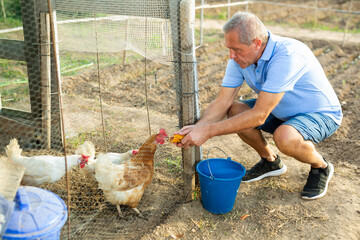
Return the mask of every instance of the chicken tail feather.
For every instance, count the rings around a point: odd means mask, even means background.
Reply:
[[[5,147],[6,154],[10,159],[18,157],[22,156],[21,155],[22,150],[19,145],[17,139],[13,138],[15,139],[11,139],[9,144]]]

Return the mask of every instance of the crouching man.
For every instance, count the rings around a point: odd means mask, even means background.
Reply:
[[[278,149],[283,153],[311,166],[307,181],[300,196],[305,199],[316,199],[326,195],[327,187],[334,171],[333,165],[322,157],[316,149],[315,144],[331,136],[338,128],[341,123],[342,115],[340,103],[320,64],[310,49],[304,44],[294,39],[286,38],[272,34],[256,16],[250,13],[238,12],[224,26],[225,44],[229,51],[229,59],[220,91],[217,97],[204,112],[200,120],[195,125],[185,126],[176,133],[186,135],[178,145],[180,147],[199,146],[212,137],[227,134],[236,133],[243,141],[256,150],[261,160],[247,171],[242,181],[247,182],[258,181],[265,177],[281,175],[286,172],[287,167],[270,147],[262,135],[262,131],[273,134],[274,141]],[[257,94],[257,99],[250,99],[233,103],[244,80]]]

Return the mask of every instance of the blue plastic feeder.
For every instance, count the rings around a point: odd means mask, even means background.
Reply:
[[[47,239],[56,240],[60,237],[61,230],[67,219],[67,208],[63,200],[55,194],[49,191],[39,188],[26,186],[24,187],[19,187],[15,200],[15,208],[5,233],[3,239],[29,240],[30,239],[43,240]]]
[[[15,205],[13,201],[9,201],[6,199],[1,195],[0,196],[0,239],[2,239],[3,234],[4,234],[13,212]]]
[[[234,161],[233,162],[229,156],[227,159],[217,158],[205,159],[197,164],[196,169],[199,174],[201,193],[202,206],[208,211],[215,214],[224,214],[231,211],[234,205],[239,187],[242,179],[245,174],[246,170],[240,163]]]

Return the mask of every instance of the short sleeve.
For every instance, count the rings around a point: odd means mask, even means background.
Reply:
[[[306,66],[306,62],[305,58],[302,54],[285,52],[275,55],[274,57],[269,63],[267,67],[268,68],[266,80],[262,88],[263,91],[274,93],[278,93],[293,90],[294,87],[297,81],[302,77],[305,72]]]
[[[241,69],[237,63],[233,60],[231,58],[228,62],[224,77],[222,83],[222,87],[236,88],[236,87],[240,86],[244,82],[244,78],[242,72],[241,74]]]

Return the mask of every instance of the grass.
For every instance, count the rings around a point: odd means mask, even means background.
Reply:
[[[96,131],[91,131],[89,132],[82,132],[77,135],[74,137],[69,138],[65,141],[67,141],[67,146],[68,146],[75,149],[78,146],[82,144],[86,141],[92,138],[90,137],[98,134]]]
[[[2,99],[3,105],[5,107],[10,103],[15,103],[20,101],[26,97],[28,98],[29,96],[28,80],[27,78],[26,63],[24,62],[16,61],[4,59],[0,59],[0,94]]]
[[[222,20],[226,20],[228,19],[227,14],[227,7],[222,7],[224,8],[218,8],[221,10],[218,12],[215,13],[217,14],[211,13],[206,13],[206,11],[204,11],[203,18],[206,19],[211,19]],[[201,17],[201,11],[197,10],[196,13],[195,17],[200,19]]]
[[[19,81],[9,82],[0,83],[0,89],[1,87],[5,87],[7,86],[19,84],[28,83],[28,80],[17,80]]]
[[[203,43],[210,43],[218,41],[222,39],[223,39],[223,34],[221,30],[216,30],[212,29],[212,30],[207,29],[203,31]],[[200,41],[200,29],[195,29],[195,41],[198,42]]]
[[[97,60],[96,59],[95,56],[88,54],[89,55],[83,54],[66,52],[60,54],[60,59],[61,57],[60,64],[60,70],[63,76],[69,76],[76,75],[79,71],[79,67],[93,63]]]
[[[10,18],[6,18],[6,20],[3,19],[5,18],[0,18],[0,29],[4,29],[11,28],[21,27],[22,25],[22,20],[18,19]]]
[[[60,64],[61,72],[62,76],[74,76],[79,74],[86,68],[97,67],[97,57],[96,53],[89,53],[67,52],[61,52],[60,55]],[[100,68],[108,67],[108,66],[116,64],[123,64],[123,53],[99,53],[99,64]],[[130,64],[144,57],[134,52],[127,51],[126,62],[124,63]]]
[[[0,92],[1,94],[2,101],[5,101],[6,98],[6,102],[10,102],[12,103],[17,102],[23,99],[25,94],[25,96],[29,96],[29,90],[27,86],[19,86],[14,88],[8,89],[4,89]],[[6,104],[3,104],[3,106],[6,106]]]
[[[166,161],[169,172],[181,172],[183,168],[182,167],[181,163],[182,161],[181,157],[177,157],[173,159],[169,158],[165,158],[165,163]]]
[[[0,67],[1,71],[0,74],[0,78],[11,78],[9,79],[19,78],[23,80],[27,78],[26,65],[26,63],[25,62],[9,60],[5,59],[0,59]]]
[[[321,30],[325,31],[340,32],[345,32],[345,28],[343,26],[339,26],[335,24],[330,25],[319,23],[319,21],[316,25],[314,21],[310,21],[299,24],[290,23],[284,22],[268,21],[264,21],[264,24],[267,25],[279,25],[284,26],[297,27],[307,29]],[[348,29],[347,32],[348,33],[360,33],[360,28],[356,28],[352,29]]]

